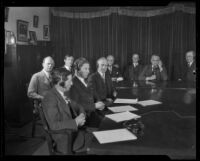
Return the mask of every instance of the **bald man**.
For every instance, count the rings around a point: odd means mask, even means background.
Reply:
[[[165,68],[163,64],[158,55],[152,55],[151,58],[151,63],[150,65],[146,65],[143,70],[139,76],[139,80],[152,81],[164,81],[168,79],[167,73]]]
[[[112,104],[113,100],[116,96],[117,94],[112,82],[110,75],[106,72],[107,70],[108,63],[106,58],[104,57],[102,57],[97,60],[97,72],[94,73],[89,76],[88,80],[88,84],[92,89],[94,94],[95,102],[101,101],[106,105],[104,106],[108,106]]]
[[[188,51],[185,56],[187,65],[186,66],[186,70],[182,70],[184,71],[183,80],[186,81],[196,81],[196,67],[195,56],[195,52],[193,51]]]
[[[54,65],[54,59],[53,61],[52,57],[48,56],[43,59],[43,63],[42,64],[43,68],[40,72],[33,74],[33,75],[30,81],[27,93],[28,97],[30,98],[42,100],[47,91],[52,88],[51,79],[51,73],[53,69]]]

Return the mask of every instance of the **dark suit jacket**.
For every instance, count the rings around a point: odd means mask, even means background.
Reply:
[[[39,72],[34,74],[33,75],[31,79],[29,84],[27,93],[28,97],[35,98],[39,98],[39,96],[44,96],[49,89],[50,91],[51,87],[52,89],[51,80],[49,80],[43,70]]]
[[[115,89],[112,82],[110,75],[106,72],[105,77],[105,84],[103,78],[101,76],[98,72],[94,72],[96,73],[91,74],[88,79],[88,84],[92,89],[94,94],[95,102],[99,101],[103,101],[103,103],[106,99],[107,98],[114,98],[113,93]]]
[[[139,76],[143,69],[142,65],[138,64],[135,68],[134,65],[129,65],[125,71],[125,72],[124,76],[126,80],[137,81],[139,78]]]
[[[94,101],[93,92],[90,86],[88,86],[86,87],[75,75],[73,78],[73,84],[70,90],[70,95],[71,99],[75,101],[76,102],[78,102],[82,107],[83,105],[83,107],[86,112],[90,112],[95,110],[95,106]]]
[[[145,78],[153,75],[152,66],[153,65],[146,65],[143,70],[139,76],[139,80],[145,80]],[[156,70],[156,81],[167,80],[168,78],[166,70],[164,66],[163,65],[163,69],[161,73],[159,69]]]
[[[121,77],[122,76],[118,68],[114,66],[112,66],[112,70],[111,72],[108,68],[106,72],[109,74],[110,74],[111,79],[113,77]]]
[[[184,80],[187,81],[196,81],[196,62],[193,62],[190,67],[187,65],[186,64],[186,69],[184,75]]]
[[[66,129],[66,133],[67,129],[71,129],[73,131],[77,131],[78,129],[77,125],[74,119],[73,119],[68,105],[57,90],[53,87],[50,91],[49,90],[42,101],[42,106],[44,113],[46,119],[51,130],[61,130]],[[52,136],[55,141],[57,144],[57,150],[64,153],[67,153],[69,149],[68,148],[69,140],[68,135],[62,134],[53,134]],[[72,101],[71,102],[71,106],[73,111],[75,115],[79,115],[81,112],[85,113],[82,107],[76,103]],[[78,135],[81,137],[78,137],[78,142],[76,142],[76,149],[84,145],[84,135]],[[71,135],[74,135],[72,131]]]

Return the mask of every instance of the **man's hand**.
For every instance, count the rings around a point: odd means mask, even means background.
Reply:
[[[162,61],[160,60],[158,64],[160,71],[160,73],[163,69],[162,65]]]
[[[105,108],[105,104],[103,102],[99,101],[100,102],[95,103],[95,108],[99,110],[103,110]]]
[[[85,116],[82,112],[81,114],[78,114],[80,115],[76,117],[75,120],[77,124],[77,126],[81,126],[84,125],[85,121]]]
[[[151,75],[153,76],[148,77],[147,76],[145,80],[147,81],[151,80],[155,80],[156,79],[156,75]]]

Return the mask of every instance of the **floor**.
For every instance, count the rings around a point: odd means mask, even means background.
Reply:
[[[37,125],[36,128],[36,137],[32,138],[31,136],[31,132],[32,122],[28,123],[21,128],[11,127],[10,128],[9,124],[5,130],[5,156],[10,155],[49,155],[48,150],[47,144],[45,140],[44,133],[44,132],[41,125]]]

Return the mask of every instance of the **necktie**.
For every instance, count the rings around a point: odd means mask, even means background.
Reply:
[[[105,74],[102,74],[102,77],[105,84]]]
[[[68,101],[68,106],[70,110],[72,118],[72,119],[76,118],[76,115],[74,110],[73,110],[69,99],[66,98],[67,103]]]

